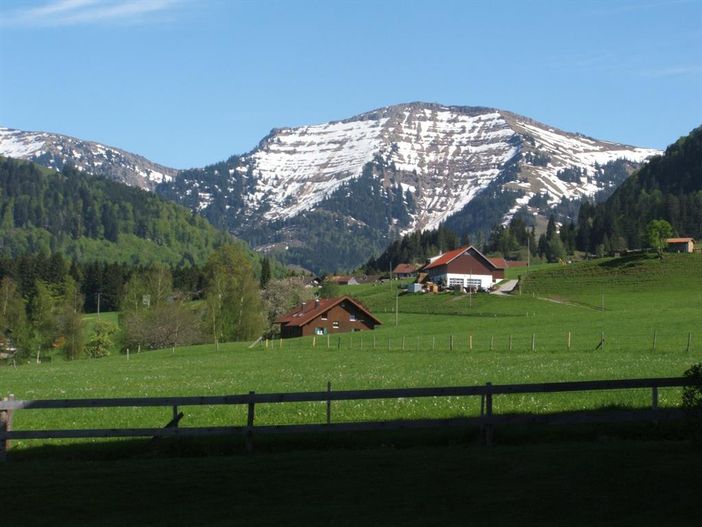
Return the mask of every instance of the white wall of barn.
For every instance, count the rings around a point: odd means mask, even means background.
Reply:
[[[495,282],[492,275],[465,274],[449,273],[445,273],[432,276],[432,280],[436,283],[441,283],[446,286],[459,285],[463,287],[467,287],[471,284],[475,287],[479,283],[479,287],[485,289],[489,289]]]

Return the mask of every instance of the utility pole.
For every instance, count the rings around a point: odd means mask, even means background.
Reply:
[[[398,313],[399,309],[399,288],[396,292],[395,312],[395,325],[397,328],[399,321],[399,317]]]

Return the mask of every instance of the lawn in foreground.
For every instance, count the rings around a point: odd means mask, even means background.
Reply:
[[[402,449],[388,448],[302,451],[242,456],[187,458],[122,459],[113,461],[19,461],[0,466],[0,491],[7,506],[3,508],[3,526],[69,525],[74,526],[175,525],[400,525],[404,526],[449,525],[608,525],[627,526],[658,525],[676,526],[699,525],[699,490],[702,486],[702,452],[685,442],[637,442],[615,441],[496,447],[488,449],[466,446],[425,446]]]
[[[507,297],[480,295],[471,299],[463,295],[409,295],[399,298],[400,313],[395,327],[393,284],[348,287],[377,313],[384,323],[375,331],[317,339],[292,339],[249,348],[247,343],[226,344],[217,352],[212,345],[186,347],[99,359],[68,362],[62,360],[2,369],[0,390],[22,399],[203,395],[322,390],[331,382],[333,390],[541,382],[576,380],[679,376],[692,364],[702,361],[702,335],[695,334],[688,352],[689,335],[699,328],[702,299],[700,284],[702,258],[692,255],[673,255],[662,264],[655,259],[644,258],[581,264],[576,274],[571,266],[531,274],[528,288],[521,296]],[[444,398],[333,403],[333,421],[474,415],[480,410],[477,398]],[[115,409],[88,411],[18,411],[15,417],[17,428],[141,426],[160,426],[170,419],[166,409]],[[500,396],[495,401],[496,412],[543,412],[613,405],[643,406],[650,403],[650,394],[643,390],[636,392]],[[323,403],[291,405],[263,405],[255,410],[258,424],[323,422],[326,416]],[[185,408],[182,426],[244,424],[244,408],[189,408]],[[662,405],[678,405],[679,390],[666,390],[661,393]],[[606,284],[605,311],[595,305]],[[598,346],[602,333],[606,335],[605,346]],[[570,331],[571,349],[566,348]],[[657,344],[653,350],[654,331]]]

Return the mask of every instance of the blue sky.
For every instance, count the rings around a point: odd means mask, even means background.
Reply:
[[[512,1],[384,0],[5,0],[0,3],[0,124],[7,127],[58,132],[123,148],[174,168],[203,166],[252,149],[271,128],[315,123],[346,118],[381,106],[417,100],[459,105],[488,106],[514,111],[563,129],[632,145],[662,148],[702,123],[702,0]]]

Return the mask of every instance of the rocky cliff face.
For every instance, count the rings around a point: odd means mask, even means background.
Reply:
[[[159,165],[139,156],[119,149],[88,141],[81,140],[64,135],[41,132],[28,132],[0,127],[0,155],[31,161],[46,167],[59,170],[69,163],[84,172],[109,178],[129,185],[151,190],[159,183],[172,179],[176,175],[177,170]]]

